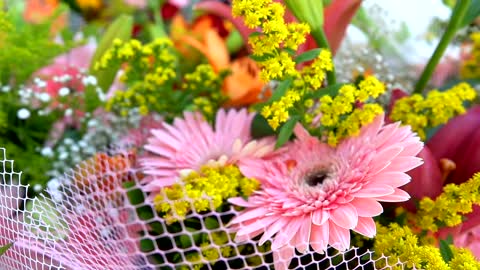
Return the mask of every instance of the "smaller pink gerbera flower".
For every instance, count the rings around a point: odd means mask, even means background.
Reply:
[[[176,118],[172,125],[162,122],[162,128],[151,130],[152,134],[144,148],[152,153],[140,161],[147,176],[144,180],[145,185],[144,190],[148,192],[158,192],[161,188],[172,185],[178,181],[182,174],[192,171],[198,171],[203,166],[222,166],[230,164],[236,164],[247,158],[261,158],[272,152],[274,148],[274,140],[269,138],[256,141],[251,139],[250,132],[251,124],[254,114],[249,113],[244,109],[239,111],[233,110],[227,111],[219,110],[216,116],[214,128],[206,121],[200,113],[184,112],[184,119]]]
[[[249,197],[247,202],[241,198],[231,198],[230,202],[247,209],[232,220],[233,229],[236,233],[236,241],[243,241],[263,234],[259,241],[260,246],[268,240],[272,240],[271,248],[274,253],[275,269],[286,269],[296,250],[304,254],[310,247],[316,252],[322,253],[330,246],[339,250],[347,250],[350,246],[350,230],[372,238],[376,233],[376,227],[372,217],[377,216],[384,211],[380,202],[395,202],[409,200],[409,195],[398,187],[410,182],[410,178],[405,172],[417,167],[423,162],[416,156],[424,145],[409,127],[399,127],[399,123],[384,126],[383,115],[376,118],[374,122],[362,129],[359,135],[342,141],[335,149],[311,136],[299,125],[295,129],[297,140],[289,145],[284,155],[272,160],[257,160],[245,161],[240,167],[243,174],[248,177],[258,179],[262,184],[261,190]]]

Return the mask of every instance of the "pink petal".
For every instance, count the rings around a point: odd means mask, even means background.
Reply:
[[[377,216],[383,213],[383,208],[381,204],[377,201],[375,199],[367,198],[356,198],[350,202],[356,209],[357,212],[359,217],[372,217]]]
[[[404,147],[400,146],[393,146],[382,149],[380,152],[377,153],[375,157],[372,161],[373,164],[385,163],[386,162],[393,159],[393,158],[397,156],[403,151]]]
[[[358,218],[358,215],[356,210],[354,206],[348,203],[343,205],[342,205],[335,209],[331,210],[330,211],[330,219],[339,226],[346,229],[352,229],[356,226]]]
[[[273,253],[274,262],[275,270],[287,270],[291,260],[294,256],[295,254],[294,249],[293,247],[285,246],[278,250],[274,250]]]
[[[329,222],[327,222],[320,226],[314,225],[312,225],[311,242],[310,244],[315,251],[322,254],[326,251],[329,240]]]
[[[277,233],[277,235],[280,234],[284,234],[294,236],[295,231],[289,231],[287,225],[288,227],[289,220],[285,218],[280,218],[266,229],[259,241],[259,245],[263,245],[266,241],[270,240],[273,235]],[[284,230],[281,229],[283,228]]]
[[[426,196],[432,198],[436,198],[442,191],[443,187],[442,174],[438,164],[438,160],[433,156],[428,147],[426,147],[419,153],[419,157],[424,160],[424,164],[407,173],[412,177],[412,181],[408,184],[402,187],[405,191],[409,193],[412,197],[416,199],[420,199]],[[414,210],[415,206],[413,201],[409,201],[404,204],[405,207],[410,210]]]
[[[247,201],[241,197],[235,197],[233,198],[229,198],[228,201],[230,203],[238,206],[245,207],[255,207],[256,205],[251,203]]]
[[[382,184],[370,183],[361,188],[361,189],[353,195],[356,197],[361,197],[359,198],[366,197],[376,197],[388,195],[394,193],[394,189],[390,186]]]
[[[261,207],[253,209],[249,210],[248,210],[242,213],[238,216],[234,218],[231,222],[233,224],[240,223],[248,220],[255,219],[260,219],[265,216],[265,214],[269,213],[269,210],[265,208]]]
[[[310,241],[311,233],[311,229],[312,225],[310,221],[298,219],[301,223],[301,225],[299,228],[298,232],[296,232],[296,235],[294,239],[294,244],[299,252],[304,253],[308,250]]]
[[[394,159],[393,159],[391,163],[388,167],[388,170],[405,172],[413,169],[419,166],[423,163],[422,159],[415,157],[405,157],[401,156]]]
[[[329,222],[329,243],[330,245],[338,250],[342,251],[347,250],[350,246],[350,231],[347,229],[338,226],[334,223],[333,222]]]
[[[312,214],[312,223],[316,225],[321,225],[327,221],[329,217],[329,213],[323,210],[320,209],[315,211]]]
[[[379,201],[390,202],[399,202],[406,201],[410,199],[410,195],[406,192],[400,189],[396,188],[394,193],[389,195],[384,196],[375,198],[375,199]]]
[[[371,238],[375,236],[376,232],[376,225],[373,219],[369,217],[359,217],[358,223],[354,230],[354,231],[363,235]]]
[[[376,175],[369,179],[369,182],[373,182],[376,184],[383,184],[388,185],[393,187],[397,187],[402,186],[410,182],[411,178],[408,174],[401,172],[383,172],[377,175]]]

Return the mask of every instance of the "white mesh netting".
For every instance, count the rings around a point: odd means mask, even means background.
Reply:
[[[233,235],[226,226],[239,210],[226,203],[214,210],[197,213],[192,209],[182,221],[168,222],[150,206],[146,193],[141,191],[139,182],[143,176],[137,164],[137,153],[133,150],[98,154],[93,158],[82,163],[58,180],[58,187],[45,195],[30,199],[26,197],[27,187],[20,184],[21,173],[13,171],[13,162],[7,159],[5,149],[0,148],[0,245],[15,243],[0,259],[0,269],[185,269],[376,269],[403,269],[401,264],[389,265],[384,256],[376,256],[370,251],[359,248],[353,248],[346,252],[339,252],[333,249],[323,254],[312,253],[297,254],[292,258],[274,264],[268,242],[261,247],[253,240],[240,243],[234,242]]]

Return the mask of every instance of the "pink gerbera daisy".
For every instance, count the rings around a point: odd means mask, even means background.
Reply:
[[[184,119],[176,118],[172,125],[163,123],[161,128],[151,130],[152,135],[144,148],[152,153],[140,161],[147,176],[144,180],[145,186],[145,191],[155,193],[164,187],[169,186],[179,181],[182,174],[194,171],[199,171],[202,166],[222,166],[230,164],[236,164],[247,158],[261,158],[272,152],[274,148],[274,140],[270,138],[254,141],[250,135],[250,127],[254,114],[249,113],[244,109],[239,111],[233,110],[227,111],[219,110],[216,116],[214,128],[206,121],[200,113],[184,112]]]
[[[396,202],[408,200],[410,195],[398,188],[409,182],[410,178],[405,172],[418,166],[423,162],[416,156],[424,145],[409,127],[399,127],[399,123],[384,126],[383,115],[376,118],[374,122],[363,128],[358,136],[344,140],[335,149],[311,136],[299,125],[295,129],[297,140],[289,145],[284,155],[273,160],[257,160],[245,161],[240,167],[242,173],[248,177],[258,179],[263,187],[246,201],[241,198],[231,198],[229,202],[247,208],[244,212],[232,220],[233,230],[237,232],[236,241],[242,241],[253,238],[263,233],[259,241],[260,246],[268,240],[272,240],[271,248],[274,253],[276,269],[286,269],[296,250],[303,253],[311,247],[315,252],[323,253],[329,245],[339,250],[347,250],[350,245],[350,230],[372,238],[376,233],[376,227],[372,217],[377,216],[384,211],[380,202]]]

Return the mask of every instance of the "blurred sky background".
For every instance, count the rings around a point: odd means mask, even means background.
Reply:
[[[384,12],[385,20],[388,23],[400,25],[402,21],[406,23],[409,29],[410,36],[407,42],[401,48],[408,53],[405,58],[410,61],[421,62],[429,58],[433,51],[436,45],[438,40],[433,42],[427,42],[425,39],[425,34],[431,21],[435,17],[446,19],[450,16],[450,9],[443,4],[441,0],[364,0],[363,4],[367,9],[379,5]],[[354,40],[361,42],[366,39],[360,33],[351,27],[348,30],[348,35]],[[454,53],[456,50],[452,48],[447,53]]]

